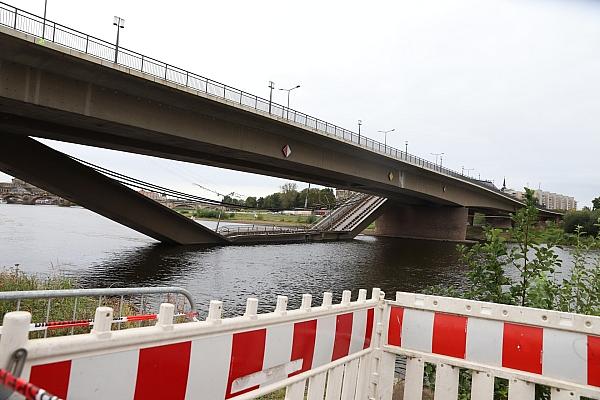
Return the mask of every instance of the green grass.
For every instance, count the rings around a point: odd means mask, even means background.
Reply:
[[[48,300],[44,299],[29,299],[20,301],[20,311],[29,311],[32,315],[32,322],[45,322],[47,313],[49,321],[63,321],[92,319],[98,306],[98,298],[86,297],[78,297],[75,319],[73,313],[76,298],[53,299],[50,304],[51,306],[48,314]],[[43,277],[38,275],[26,273],[16,267],[0,269],[0,291],[54,290],[78,288],[77,283],[74,279],[66,277],[58,273]],[[0,318],[3,319],[6,313],[17,310],[17,301],[0,301]],[[120,297],[116,298],[103,298],[102,305],[112,307],[118,317]],[[134,305],[124,300],[123,307],[123,315],[130,315],[135,314],[136,309]],[[70,332],[70,328],[48,330],[48,336],[60,336]],[[75,334],[89,332],[89,328],[82,327],[74,330]],[[43,331],[30,333],[32,338],[43,336]],[[122,329],[128,327],[122,323]]]
[[[237,222],[253,224],[295,225],[312,225],[322,217],[311,215],[294,215],[264,212],[252,213],[226,212],[221,213],[221,220],[226,220],[230,222]],[[188,210],[175,208],[175,210],[185,216],[197,218],[205,220],[218,220],[219,214],[219,210],[207,209]]]

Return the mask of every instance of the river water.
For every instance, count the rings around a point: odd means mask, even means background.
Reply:
[[[379,287],[390,294],[396,291],[419,291],[431,285],[442,284],[462,284],[466,271],[459,265],[455,244],[448,243],[359,236],[354,240],[341,242],[225,247],[167,246],[85,209],[77,207],[36,206],[0,204],[0,267],[11,267],[17,264],[21,270],[42,274],[59,272],[74,277],[85,287],[118,287],[170,285],[183,287],[191,291],[200,307],[205,309],[210,299],[224,300],[225,313],[230,314],[242,312],[247,297],[258,296],[262,311],[272,308],[277,295],[290,295],[290,307],[298,306],[302,292],[314,295],[313,304],[320,303],[322,291],[333,291],[335,299],[339,299],[343,289],[353,290],[353,299],[360,288]],[[567,253],[560,251],[561,256],[569,258]],[[205,222],[208,226],[215,227],[213,222]]]

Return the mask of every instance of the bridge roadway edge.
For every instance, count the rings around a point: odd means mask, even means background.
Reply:
[[[71,201],[101,215],[160,241],[175,244],[204,244],[209,245],[228,244],[228,240],[215,232],[119,183],[70,158],[66,155],[30,138],[18,135],[8,134],[0,131],[0,169],[9,174]]]

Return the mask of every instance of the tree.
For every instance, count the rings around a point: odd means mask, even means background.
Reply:
[[[245,201],[245,205],[248,207],[257,207],[257,201],[256,197],[247,197]]]
[[[298,207],[299,197],[298,199],[297,185],[294,183],[287,183],[281,186],[281,207],[287,209]]]
[[[593,210],[600,210],[600,197],[598,197],[592,200]]]

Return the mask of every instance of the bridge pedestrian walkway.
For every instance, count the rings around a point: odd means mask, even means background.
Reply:
[[[474,400],[493,400],[501,387],[508,391],[508,400],[535,400],[537,393],[546,391],[552,400],[600,399],[600,317],[590,316],[397,291],[394,299],[387,299],[384,292],[374,288],[370,299],[362,288],[353,301],[351,290],[342,291],[340,303],[334,305],[332,292],[323,293],[321,305],[313,306],[313,296],[304,293],[299,309],[287,310],[288,296],[277,296],[273,312],[258,314],[258,298],[248,298],[244,316],[222,318],[223,302],[211,300],[206,312],[200,311],[200,320],[175,323],[175,306],[167,302],[160,305],[155,325],[117,330],[112,307],[98,306],[93,320],[85,322],[93,327],[91,332],[60,337],[29,339],[32,324],[30,312],[16,311],[5,314],[0,341],[0,387],[18,392],[28,399],[165,399],[248,400],[285,390],[285,400],[391,400],[394,392],[402,391],[405,400],[423,399],[424,378],[435,387],[434,400],[457,400],[467,395]],[[401,360],[407,366],[403,372],[396,367]]]

